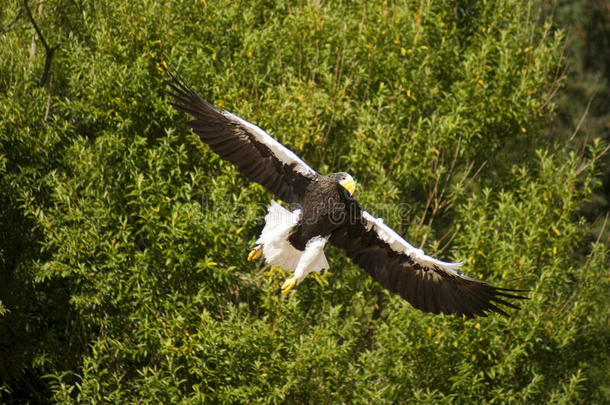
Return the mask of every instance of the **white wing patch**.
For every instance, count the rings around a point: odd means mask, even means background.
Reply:
[[[442,270],[451,273],[460,274],[455,271],[460,268],[463,263],[454,263],[444,262],[427,255],[422,250],[411,245],[391,228],[384,224],[382,218],[376,218],[366,211],[362,211],[362,215],[367,223],[367,230],[373,228],[382,241],[388,244],[395,252],[407,254],[410,258],[423,267],[432,268],[437,267]]]
[[[222,114],[229,119],[237,122],[244,127],[250,134],[254,136],[257,141],[267,146],[278,159],[288,165],[293,165],[296,171],[308,177],[316,177],[317,172],[308,165],[293,152],[284,146],[259,127],[225,110],[221,110]]]

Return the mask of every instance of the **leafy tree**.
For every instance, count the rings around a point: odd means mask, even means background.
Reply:
[[[112,403],[279,403],[402,403],[421,402],[606,403],[610,398],[606,372],[609,367],[608,242],[581,213],[598,188],[605,143],[592,139],[583,147],[546,130],[554,114],[554,97],[560,84],[562,36],[536,2],[352,2],[179,2],[51,1],[32,4],[9,0],[0,15],[0,90],[0,396],[5,402]],[[510,319],[495,316],[471,320],[419,313],[399,298],[391,296],[335,249],[327,248],[331,269],[308,279],[289,295],[278,296],[283,270],[246,262],[247,251],[257,237],[270,195],[259,186],[247,183],[233,166],[219,159],[188,130],[184,118],[168,105],[161,66],[165,61],[174,65],[208,100],[262,126],[321,172],[348,171],[359,181],[358,198],[365,207],[433,255],[464,262],[464,273],[507,287],[531,289],[530,298]]]
[[[610,139],[610,112],[607,101],[610,97],[610,12],[610,2],[585,0],[577,2],[558,2],[554,10],[556,24],[567,32],[565,48],[565,76],[564,85],[557,98],[557,116],[550,128],[554,133],[573,138],[573,142],[583,147],[593,139],[601,137],[607,144]],[[603,225],[610,201],[610,166],[608,162],[610,155],[605,154],[605,162],[598,175],[603,184],[593,195],[590,202],[583,208],[583,214],[592,222],[591,233],[604,232]],[[606,227],[603,238],[608,238],[610,234]]]

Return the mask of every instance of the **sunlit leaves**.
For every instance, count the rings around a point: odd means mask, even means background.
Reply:
[[[51,395],[57,402],[150,403],[376,403],[431,402],[487,403],[604,402],[598,386],[605,376],[603,349],[607,347],[607,246],[577,213],[597,186],[598,161],[606,145],[596,140],[583,150],[570,153],[571,145],[542,135],[553,106],[548,97],[556,88],[562,36],[537,16],[533,2],[472,2],[456,5],[411,1],[397,5],[379,2],[104,2],[52,2],[42,2],[39,16],[60,47],[53,64],[53,79],[47,88],[36,87],[42,61],[33,31],[24,25],[3,34],[0,72],[0,263],[2,267],[0,343],[4,346],[1,394],[16,402]],[[423,314],[386,292],[334,248],[327,249],[331,270],[306,280],[287,296],[277,294],[286,273],[259,263],[248,263],[245,258],[261,227],[270,194],[248,182],[189,133],[183,116],[172,109],[164,93],[163,61],[173,65],[206,99],[261,126],[323,173],[345,170],[357,178],[359,202],[417,244],[447,260],[463,260],[465,273],[507,287],[532,289],[529,300],[509,319],[494,316],[472,320]],[[11,2],[12,11],[0,15],[2,28],[18,13],[19,2]]]

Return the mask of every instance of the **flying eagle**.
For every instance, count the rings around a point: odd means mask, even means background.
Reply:
[[[498,304],[516,309],[520,308],[507,300],[526,298],[515,294],[524,291],[496,287],[456,272],[461,264],[444,262],[428,256],[420,249],[414,247],[378,218],[363,210],[353,196],[357,184],[349,174],[341,172],[325,176],[318,173],[293,152],[257,126],[225,110],[219,109],[201,98],[189,85],[168,70],[172,80],[167,83],[171,89],[167,93],[175,99],[170,104],[193,117],[188,123],[194,132],[219,156],[237,166],[240,172],[250,180],[260,184],[292,207],[291,211],[272,201],[265,219],[265,225],[248,258],[249,262],[263,255],[268,264],[292,271],[293,275],[282,284],[281,291],[285,293],[304,280],[309,274],[329,267],[323,250],[327,242],[343,250],[350,259],[391,292],[399,295],[414,307],[425,312],[463,315],[467,317],[486,316],[488,311],[508,315]]]

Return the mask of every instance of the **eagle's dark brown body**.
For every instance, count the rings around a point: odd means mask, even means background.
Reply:
[[[341,173],[337,173],[330,176],[319,176],[314,182],[310,183],[306,190],[301,209],[301,219],[288,239],[292,246],[300,250],[304,250],[306,245],[309,240],[317,236],[327,237],[335,230],[342,227],[349,219],[353,215],[357,205],[355,201],[343,187],[338,183]]]

